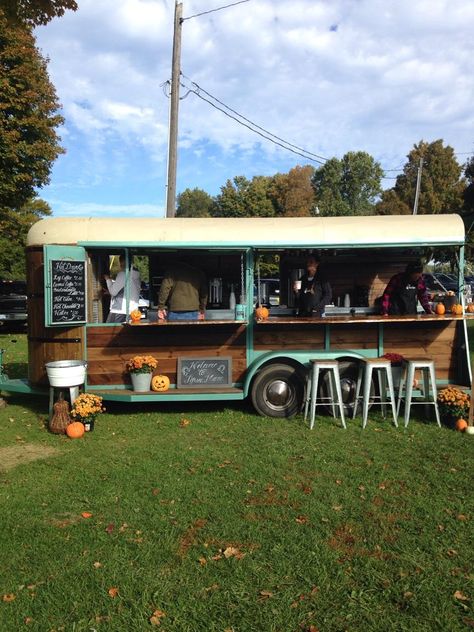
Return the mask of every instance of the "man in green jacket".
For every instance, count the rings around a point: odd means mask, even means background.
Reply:
[[[160,289],[158,297],[158,320],[168,319],[170,321],[183,320],[200,320],[204,319],[208,295],[207,282],[203,272],[183,262],[175,263],[172,270],[166,271]]]

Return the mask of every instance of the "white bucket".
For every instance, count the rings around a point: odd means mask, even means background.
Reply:
[[[45,365],[49,381],[52,387],[68,387],[82,385],[85,381],[85,377],[87,365],[85,361],[69,360],[48,362]]]

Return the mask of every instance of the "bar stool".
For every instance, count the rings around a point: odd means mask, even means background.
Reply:
[[[360,393],[363,382],[363,393],[362,397],[363,411],[363,429],[367,424],[371,385],[374,372],[377,374],[380,394],[377,396],[373,395],[371,399],[377,399],[381,401],[375,402],[382,407],[382,414],[385,418],[386,410],[386,404],[391,403],[394,425],[398,428],[396,401],[393,382],[393,378],[390,359],[385,358],[365,358],[360,362],[356,390],[353,415],[353,419],[356,416],[359,402],[361,398]],[[387,387],[388,389],[389,398],[387,401]]]
[[[408,426],[411,406],[416,404],[433,405],[435,409],[436,420],[439,427],[441,427],[440,417],[437,400],[437,392],[435,370],[434,359],[427,357],[419,358],[405,358],[406,364],[401,378],[397,406],[397,414],[399,413],[401,402],[404,398],[405,409],[404,414],[404,424],[405,428]],[[414,376],[417,370],[421,370],[423,377],[423,401],[412,401]],[[431,385],[432,399],[429,399],[430,393],[430,381]]]
[[[317,406],[325,405],[323,401],[317,403],[318,395],[318,390],[319,374],[324,371],[328,372],[329,376],[329,397],[321,397],[320,400],[329,400],[333,411],[333,415],[336,416],[336,403],[339,408],[342,426],[346,429],[346,425],[344,415],[344,409],[342,395],[338,362],[335,360],[330,360],[322,358],[315,358],[310,360],[311,368],[308,374],[306,385],[306,394],[304,416],[305,422],[308,415],[308,410],[310,407],[310,429],[313,429],[315,418],[315,411]],[[337,397],[337,401],[334,400],[334,385]]]
[[[49,391],[49,419],[51,420],[53,412],[53,407],[55,399],[55,392],[57,391],[61,392],[65,391],[69,391],[71,407],[79,395],[79,392],[81,385],[66,387],[57,387],[50,386]]]

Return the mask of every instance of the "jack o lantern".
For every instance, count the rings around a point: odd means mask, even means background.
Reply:
[[[256,308],[255,313],[258,321],[259,320],[267,320],[269,316],[269,311],[266,307],[262,306],[260,306]]]
[[[457,315],[462,315],[463,313],[463,308],[461,304],[454,304],[451,309],[452,314]]]
[[[437,303],[435,309],[435,313],[438,315],[444,315],[446,310],[445,306],[444,304],[440,302],[441,303]]]
[[[71,422],[66,428],[66,433],[68,437],[73,439],[80,438],[84,435],[85,430],[84,425],[80,422]]]
[[[153,391],[160,392],[164,392],[168,390],[170,385],[170,379],[165,375],[157,375],[152,378],[151,386]]]
[[[466,308],[466,312],[469,313],[474,313],[474,303],[469,303]]]
[[[457,431],[463,432],[468,426],[467,422],[463,419],[458,419],[456,422],[455,426]]]
[[[130,313],[130,317],[133,324],[134,323],[139,322],[141,319],[142,314],[141,314],[140,310],[136,309]]]

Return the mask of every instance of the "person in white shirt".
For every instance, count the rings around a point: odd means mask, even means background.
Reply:
[[[109,275],[104,275],[108,290],[111,296],[110,311],[106,323],[119,323],[127,321],[125,285],[125,257],[120,255],[119,260],[121,269],[113,281]],[[139,272],[132,267],[129,276],[129,283],[130,287],[129,296],[129,313],[138,308],[138,304],[141,284]]]

